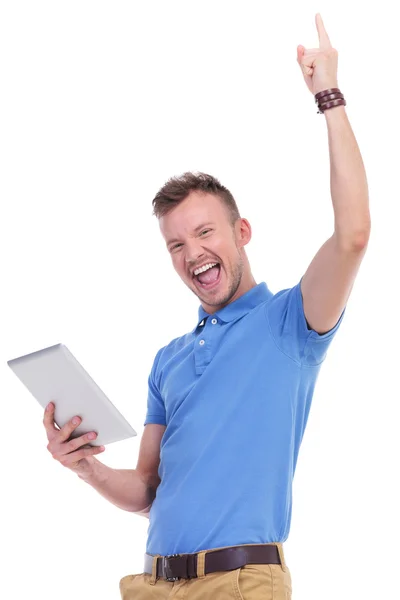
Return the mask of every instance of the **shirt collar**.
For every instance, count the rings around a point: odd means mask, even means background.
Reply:
[[[224,322],[230,322],[243,316],[258,305],[272,297],[273,295],[264,281],[249,290],[233,302],[230,303],[212,315]],[[194,332],[199,326],[204,325],[205,319],[211,315],[205,311],[200,304],[198,311],[198,322],[193,331]]]

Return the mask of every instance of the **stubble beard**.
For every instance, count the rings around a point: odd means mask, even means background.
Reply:
[[[230,282],[228,291],[221,296],[216,295],[215,297],[212,297],[211,294],[204,298],[197,293],[197,289],[195,292],[200,301],[210,306],[219,306],[228,304],[233,296],[235,295],[240,285],[243,276],[244,268],[243,258],[239,255],[238,261],[233,268],[226,273]]]

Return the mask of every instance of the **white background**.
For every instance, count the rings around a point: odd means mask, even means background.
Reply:
[[[41,408],[8,367],[7,360],[62,341],[138,431],[138,437],[108,446],[100,459],[114,468],[135,468],[146,409],[147,377],[157,349],[195,326],[199,302],[173,271],[150,201],[168,178],[192,169],[211,173],[230,189],[254,231],[247,251],[257,283],[265,280],[273,293],[296,284],[319,248],[333,232],[326,117],[319,115],[296,60],[296,46],[318,47],[315,14],[320,11],[339,58],[338,83],[348,102],[346,109],[362,153],[368,177],[372,222],[371,241],[349,302],[346,315],[320,374],[294,480],[293,518],[290,535],[284,546],[292,575],[294,600],[395,597],[399,586],[394,574],[399,560],[398,426],[398,260],[398,140],[399,136],[398,25],[389,2],[380,2],[373,8],[353,2],[287,2],[274,9],[269,2],[190,2],[2,1],[0,17],[1,212],[0,223],[1,288],[0,389],[2,413],[1,462],[1,597],[119,599],[118,581],[123,575],[142,571],[148,520],[118,509],[53,459],[47,451]]]

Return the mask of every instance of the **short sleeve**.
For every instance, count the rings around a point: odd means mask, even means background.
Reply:
[[[163,348],[158,351],[153,363],[153,365],[148,380],[148,388],[147,411],[146,417],[144,425],[150,424],[155,424],[166,425],[166,415],[165,406],[159,390],[159,380],[158,367],[160,358]]]
[[[336,325],[329,331],[321,335],[308,327],[304,312],[303,300],[301,290],[301,280],[294,287],[280,291],[273,296],[266,306],[266,311],[271,333],[277,345],[281,351],[297,362],[305,365],[312,366],[320,364],[325,358],[329,347],[343,319],[346,307],[343,311]]]

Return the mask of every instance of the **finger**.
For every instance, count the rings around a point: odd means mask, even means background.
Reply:
[[[303,74],[308,77],[313,75],[313,67],[309,67],[305,65],[303,65],[302,68]]]
[[[93,432],[88,433],[73,439],[63,445],[66,448],[63,448],[63,453],[69,453],[74,452],[78,449],[83,447],[85,445],[89,445],[88,448],[93,448],[90,445],[97,437],[97,433]]]
[[[56,427],[54,421],[54,415],[55,407],[54,403],[50,402],[47,406],[44,413],[43,422],[46,432],[49,442],[59,430]]]
[[[70,454],[64,455],[58,459],[60,463],[66,466],[70,465],[90,456],[96,455],[104,452],[105,448],[104,446],[84,448]]]
[[[59,438],[58,438],[61,443],[64,442],[69,439],[71,435],[74,431],[81,423],[82,419],[78,416],[75,416],[61,428],[59,432]]]
[[[316,25],[318,33],[320,50],[321,49],[327,49],[332,47],[332,46],[320,14],[318,12],[316,15]]]
[[[304,49],[303,56],[308,57],[306,56],[316,55],[320,54],[320,49],[318,48],[312,48],[310,49]]]
[[[312,66],[313,61],[317,56],[321,54],[321,50],[315,48],[306,50],[303,46],[298,46],[297,51],[297,62],[300,64],[305,64],[308,66]]]
[[[309,56],[298,57],[297,61],[300,66],[311,67],[312,67],[313,69],[315,60],[320,53],[321,52],[313,54],[307,55]]]
[[[297,61],[301,69],[303,74],[305,77],[313,75],[313,66],[314,58],[321,52],[318,48],[314,53],[310,49],[308,54],[306,57],[305,52],[306,52],[303,46],[298,46],[298,54]]]

